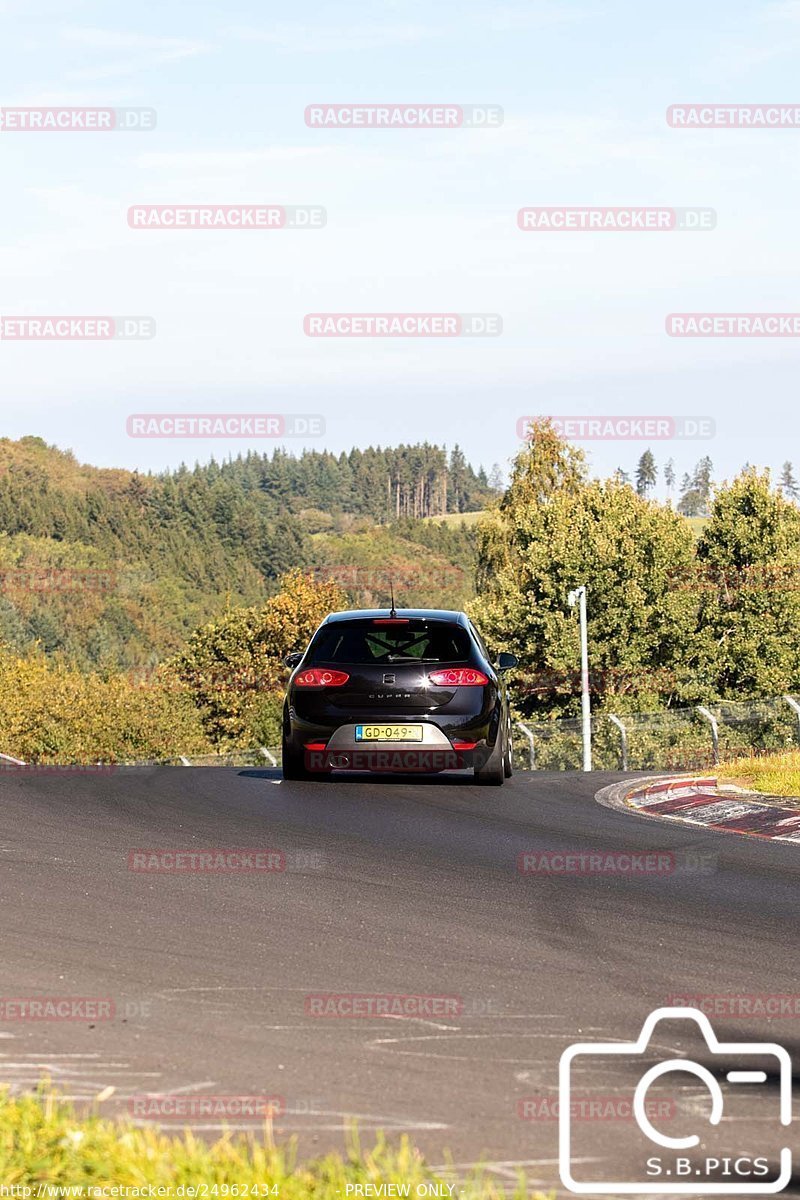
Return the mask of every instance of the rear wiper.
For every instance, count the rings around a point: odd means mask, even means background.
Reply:
[[[439,658],[426,658],[414,656],[388,655],[387,657],[387,661],[394,662],[402,662],[425,663],[439,662]]]

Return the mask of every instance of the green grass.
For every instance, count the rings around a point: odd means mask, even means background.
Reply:
[[[718,768],[717,775],[719,780],[726,780],[765,794],[800,798],[800,750],[782,753],[763,755],[755,755],[736,759]]]
[[[684,518],[689,524],[696,540],[699,540],[709,520],[708,516],[691,516]]]
[[[435,516],[421,518],[423,521],[431,523],[460,524],[462,521],[468,525],[476,524],[485,514],[485,510],[480,510],[458,513],[451,513]]]
[[[443,515],[433,516],[421,518],[422,521],[435,523],[442,522],[448,524],[457,524],[464,522],[469,525],[474,525],[485,515],[486,509],[461,513],[450,513]],[[708,516],[692,516],[684,518],[689,524],[696,539],[700,537],[709,521]]]
[[[345,1155],[332,1154],[304,1163],[297,1162],[294,1145],[276,1147],[268,1124],[262,1138],[225,1135],[212,1144],[197,1139],[187,1130],[177,1137],[100,1117],[97,1112],[78,1117],[74,1108],[43,1088],[35,1095],[11,1098],[6,1090],[0,1091],[0,1183],[17,1186],[16,1196],[22,1198],[21,1186],[45,1184],[76,1188],[153,1185],[169,1188],[164,1197],[174,1196],[180,1184],[238,1185],[238,1191],[208,1193],[223,1196],[277,1196],[284,1200],[345,1200],[347,1184],[403,1184],[414,1197],[418,1184],[445,1183],[428,1166],[406,1137],[393,1147],[379,1134],[372,1149],[361,1148],[356,1131],[351,1133]],[[497,1200],[510,1194],[478,1168],[452,1192],[462,1200]],[[522,1177],[512,1195],[520,1200],[528,1196]],[[547,1200],[541,1193],[531,1193],[532,1200]],[[447,1188],[441,1185],[439,1194],[449,1195]],[[86,1200],[94,1194],[83,1190]]]

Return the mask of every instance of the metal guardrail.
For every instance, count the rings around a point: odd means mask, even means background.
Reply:
[[[628,770],[628,737],[626,728],[620,718],[613,714],[608,714],[608,718],[618,729],[620,733],[621,751],[621,770]]]
[[[719,729],[717,720],[707,707],[703,706],[697,706],[697,712],[708,721],[711,729],[714,762],[715,766],[719,764]]]
[[[516,725],[522,732],[528,742],[529,748],[529,770],[535,770],[535,743],[533,734],[527,725],[520,721],[516,721]]]
[[[158,760],[154,759],[107,763],[99,762],[89,764],[81,763],[59,763],[58,767],[74,766],[77,770],[81,767],[106,767],[110,768],[179,765],[187,767],[210,765],[256,765],[265,758],[271,767],[280,767],[279,759],[268,747],[261,747],[257,750],[245,751],[233,751],[225,753],[188,756],[184,755]],[[18,767],[43,768],[55,764],[45,764],[29,763],[5,753],[0,753],[0,762],[6,762]]]

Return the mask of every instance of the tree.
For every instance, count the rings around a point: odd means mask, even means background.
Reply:
[[[217,743],[240,743],[259,720],[263,705],[274,705],[274,694],[281,690],[287,675],[282,659],[288,652],[305,648],[314,631],[328,613],[343,608],[347,600],[338,584],[330,581],[317,582],[298,571],[291,571],[282,579],[280,592],[258,607],[232,609],[214,621],[196,630],[182,653],[172,665],[179,679],[189,688],[200,711],[206,733]]]
[[[127,495],[134,506],[139,516],[143,514],[149,498],[149,489],[139,475],[138,471],[134,471],[132,475],[125,494]]]
[[[467,466],[465,456],[460,448],[456,443],[450,455],[449,472],[450,486],[449,490],[451,511],[458,512],[466,511],[467,481]]]
[[[637,466],[636,477],[636,490],[638,495],[646,497],[655,485],[657,477],[657,469],[652,451],[648,448],[642,455]]]
[[[697,464],[691,476],[684,475],[681,487],[681,496],[677,506],[678,512],[685,516],[707,516],[709,511],[712,482],[713,465],[709,457],[705,456]]]
[[[620,467],[617,467],[613,475],[614,480],[620,484],[630,486],[631,480],[629,474]]]
[[[471,609],[492,649],[510,649],[520,657],[519,691],[525,712],[559,710],[563,715],[577,711],[576,665],[579,661],[578,631],[566,594],[579,583],[587,584],[590,609],[590,669],[601,704],[613,694],[615,706],[648,705],[674,695],[673,677],[693,640],[695,598],[673,586],[676,573],[689,570],[693,559],[693,536],[686,523],[672,511],[645,501],[630,488],[615,481],[587,483],[583,453],[560,440],[551,428],[543,426],[515,460],[510,485],[501,503],[490,511],[479,527],[478,596]]]
[[[800,496],[800,490],[798,483],[793,474],[793,467],[791,461],[786,461],[783,465],[781,479],[781,488],[785,497],[795,500]]]
[[[768,474],[749,471],[718,491],[697,549],[702,585],[699,590],[698,629],[703,641],[703,655],[698,667],[718,696],[729,698],[740,696],[774,696],[800,690],[800,511],[776,489],[771,488]]]
[[[664,468],[664,479],[667,491],[668,502],[671,506],[672,501],[671,499],[676,480],[674,461],[670,456]]]
[[[20,658],[0,644],[0,727],[3,731],[3,751],[31,763],[109,763],[171,758],[212,751],[187,691],[157,670],[144,683],[134,682],[125,674],[103,679],[98,673],[82,674],[62,662],[49,660],[42,652]]]
[[[499,494],[503,492],[505,485],[503,473],[499,464],[495,463],[492,468],[488,478],[488,487],[494,493]]]
[[[704,456],[697,465],[693,478],[693,485],[698,488],[706,504],[709,504],[712,485],[713,465],[711,460],[708,456]]]

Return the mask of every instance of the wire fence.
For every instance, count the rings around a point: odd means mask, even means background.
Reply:
[[[787,696],[748,702],[730,702],[644,713],[595,713],[591,721],[593,770],[662,770],[677,771],[709,768],[742,755],[800,749],[800,705],[797,698]],[[517,722],[514,734],[514,762],[516,769],[557,770],[581,770],[582,760],[582,729],[580,717],[550,720]]]

